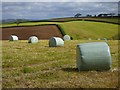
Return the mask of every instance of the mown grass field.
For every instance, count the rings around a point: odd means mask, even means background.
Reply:
[[[118,34],[118,25],[105,23],[98,22],[84,21],[71,21],[73,22],[68,22],[61,24],[60,24],[64,31],[69,35],[73,37],[73,39],[85,39],[92,38],[94,40],[100,38],[107,38],[111,39],[113,37],[117,34]]]
[[[34,44],[30,44],[26,41],[22,41],[10,42],[6,40],[7,41],[2,41],[2,87],[5,88],[114,88],[118,87],[118,41],[116,40],[110,40],[106,41],[110,47],[112,59],[112,70],[108,71],[84,71],[78,72],[76,69],[76,45],[81,43],[90,42],[97,42],[97,39],[96,41],[86,40],[77,40],[65,41],[65,45],[62,47],[49,47],[48,44],[48,40],[40,40],[39,43]],[[103,42],[101,41],[99,40],[99,42]]]

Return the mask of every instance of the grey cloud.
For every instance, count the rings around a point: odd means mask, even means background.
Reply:
[[[105,1],[101,0],[0,0],[3,2],[118,2],[120,0],[103,0]]]
[[[102,12],[109,13],[113,12],[117,13],[118,10],[117,3],[113,3],[112,1],[112,3],[108,2],[109,3],[92,2],[15,2],[17,3],[11,2],[13,3],[5,2],[7,3],[3,3],[2,10],[3,14],[3,18],[19,18],[23,17],[21,18],[37,19],[52,18],[57,17],[74,16],[74,14],[79,13],[84,14],[82,15],[90,14],[95,15],[93,14],[98,14]]]

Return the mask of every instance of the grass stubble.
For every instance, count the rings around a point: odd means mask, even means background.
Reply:
[[[114,88],[118,87],[118,40],[110,40],[106,41],[110,47],[111,54],[112,58],[112,69],[109,71],[82,71],[78,72],[76,68],[76,45],[81,43],[92,42],[97,42],[97,40],[77,40],[65,41],[65,45],[62,47],[49,47],[48,44],[48,40],[40,40],[39,43],[34,44],[30,44],[26,41],[22,41],[22,40],[14,42],[10,42],[6,40],[7,41],[2,41],[3,45],[2,50],[2,87],[5,88]]]

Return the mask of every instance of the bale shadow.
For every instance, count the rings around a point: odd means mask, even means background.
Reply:
[[[68,68],[62,68],[63,71],[70,72],[78,72],[78,69],[76,68],[72,68],[66,67]]]
[[[109,72],[111,70],[85,70],[79,71],[78,68],[72,68],[66,67],[68,68],[62,68],[63,71],[68,72]]]

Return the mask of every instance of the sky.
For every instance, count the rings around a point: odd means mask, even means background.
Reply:
[[[117,0],[115,1],[117,2],[112,2],[113,1],[111,0],[111,2],[87,2],[88,1],[90,0],[84,0],[85,2],[77,2],[77,0],[73,2],[72,1],[72,0],[70,1],[72,2],[67,2],[67,0],[63,0],[63,2],[33,2],[32,1],[32,0],[31,1],[31,2],[6,2],[10,0],[4,0],[4,2],[2,2],[2,19],[27,19],[38,20],[54,18],[71,17],[72,17],[77,13],[81,13],[83,17],[84,16],[88,14],[95,15],[97,15],[101,13],[116,13],[117,15],[118,11],[118,4]],[[14,1],[16,0],[12,0]],[[92,0],[94,1],[96,0]]]
[[[119,0],[0,0],[3,2],[119,2]]]

